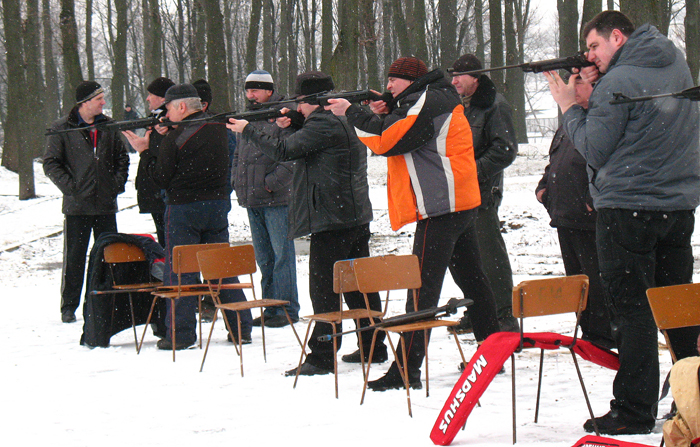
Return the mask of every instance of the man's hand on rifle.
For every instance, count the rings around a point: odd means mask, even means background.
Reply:
[[[331,111],[334,115],[339,116],[344,116],[347,110],[351,104],[348,100],[340,98],[335,99],[329,99],[328,101],[329,105],[325,106],[325,110]]]
[[[576,103],[575,80],[579,75],[575,74],[571,76],[568,84],[555,72],[544,72],[545,77],[547,78],[552,95],[555,101],[559,106],[563,114]]]
[[[248,125],[248,121],[244,120],[238,120],[231,118],[230,118],[228,124],[227,122],[226,127],[234,132],[238,133],[242,133],[243,129]]]
[[[148,149],[149,146],[150,136],[152,129],[148,129],[145,134],[143,138],[139,136],[130,130],[122,131],[122,133],[127,139],[133,148],[135,150],[139,153],[141,153]],[[156,127],[161,127],[160,125]]]
[[[170,127],[159,125],[157,125],[152,128],[158,133],[161,135],[165,135],[168,132],[169,128]]]
[[[286,128],[290,126],[292,121],[291,118],[287,117],[280,117],[276,119],[276,123],[278,127],[282,128]],[[290,109],[285,107],[280,110],[280,113],[285,114],[290,111]]]

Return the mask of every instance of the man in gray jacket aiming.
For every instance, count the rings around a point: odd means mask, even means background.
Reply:
[[[584,26],[583,34],[588,48],[587,58],[597,66],[584,68],[578,76],[595,84],[587,112],[575,102],[574,81],[566,85],[556,73],[546,74],[554,98],[562,110],[565,131],[587,163],[593,204],[598,213],[596,224],[599,264],[620,357],[620,367],[614,381],[610,413],[584,423],[585,431],[594,432],[594,422],[602,434],[648,434],[655,426],[654,404],[659,392],[659,369],[657,331],[646,296],[647,288],[692,282],[693,264],[691,238],[694,228],[694,210],[700,202],[700,170],[699,119],[697,102],[671,98],[620,105],[610,105],[614,93],[619,92],[631,97],[680,91],[693,85],[691,74],[682,53],[654,27],[646,24],[636,29],[629,19],[619,11],[603,11]],[[693,354],[694,338],[688,336],[689,328],[670,335],[678,358]]]

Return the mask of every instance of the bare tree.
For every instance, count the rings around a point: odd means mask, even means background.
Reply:
[[[43,47],[43,59],[46,84],[45,95],[45,109],[47,122],[52,121],[58,117],[60,113],[60,93],[58,79],[58,73],[54,58],[53,41],[54,37],[53,32],[51,18],[50,0],[42,0]]]
[[[85,47],[87,71],[87,75],[88,79],[93,80],[95,79],[95,69],[93,49],[93,39],[92,37],[93,33],[92,26],[93,4],[93,0],[85,0]]]
[[[162,76],[162,56],[161,52],[162,44],[162,25],[161,21],[159,0],[142,0],[142,14],[143,44],[144,54],[143,61],[144,75],[146,82],[150,82],[156,78]]]
[[[504,65],[503,24],[502,15],[501,0],[489,0],[489,16],[491,49],[490,56],[491,60],[490,67],[496,67]],[[496,87],[497,91],[504,91],[504,80],[502,71],[496,71],[491,73],[491,77]]]
[[[231,107],[229,96],[229,76],[226,63],[226,50],[225,45],[223,16],[220,9],[219,0],[202,0],[205,20],[206,22],[206,40],[208,75],[208,82],[210,83],[212,90],[216,95],[219,106],[227,109]],[[199,79],[196,76],[193,80]]]
[[[67,114],[75,103],[74,93],[78,85],[83,79],[80,64],[78,49],[79,44],[75,14],[74,0],[61,0],[60,24],[62,40],[63,70],[64,75],[63,106],[63,113]]]
[[[376,22],[374,10],[375,0],[360,0],[360,14],[361,42],[366,59],[367,67],[367,82],[373,88],[379,88],[380,84],[377,51],[377,37],[375,29]]]
[[[358,13],[357,9],[351,7],[351,0],[339,0],[338,9],[339,20],[338,41],[329,65],[330,65],[328,73],[333,77],[336,88],[353,90],[357,87],[359,75],[358,67],[359,59],[358,54],[359,32]]]
[[[440,55],[438,62],[438,66],[445,66],[451,63],[459,56],[457,50],[457,0],[439,0],[438,7],[439,14],[440,50]]]
[[[620,11],[627,15],[636,26],[646,23],[656,26],[662,34],[668,34],[668,30],[670,21],[671,7],[671,0],[620,0]]]
[[[557,2],[559,33],[559,56],[564,57],[572,55],[577,51],[579,46],[578,29],[578,4],[577,0],[558,0]]]
[[[688,64],[690,68],[692,77],[696,83],[698,80],[698,75],[700,68],[700,0],[686,0],[685,30],[686,54]]]

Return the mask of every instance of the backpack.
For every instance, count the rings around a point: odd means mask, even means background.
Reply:
[[[669,380],[677,411],[675,416],[664,423],[663,428],[663,438],[667,447],[691,447],[700,443],[700,376],[699,372],[700,362],[700,357],[689,357],[680,360],[672,367]]]

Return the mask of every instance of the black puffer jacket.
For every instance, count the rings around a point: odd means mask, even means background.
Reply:
[[[469,106],[464,109],[471,128],[481,196],[481,209],[500,205],[503,193],[503,170],[514,162],[517,155],[517,146],[511,107],[502,95],[496,92],[495,86],[488,76],[482,75],[479,79],[479,85],[470,102]]]
[[[368,223],[372,220],[372,211],[367,180],[367,149],[360,142],[344,118],[336,117],[330,112],[320,108],[309,114],[300,130],[282,140],[263,134],[252,126],[246,126],[242,135],[258,146],[269,157],[278,161],[296,160],[292,183],[292,199],[289,209],[289,239],[325,231],[345,229]]]
[[[576,150],[573,144],[564,131],[562,126],[557,131],[552,141],[549,152],[550,161],[536,189],[536,193],[544,189],[542,201],[551,218],[550,226],[585,230],[595,230],[596,213],[593,209],[585,160]]]
[[[243,135],[239,135],[233,162],[233,184],[239,205],[246,208],[274,206],[283,206],[288,204],[291,194],[292,171],[294,162],[278,162],[265,155],[259,148]],[[294,132],[291,127],[283,129],[276,125],[275,121],[256,121],[248,124],[271,137],[282,139]],[[277,93],[270,97],[270,101],[280,101],[285,98]]]
[[[164,213],[165,209],[165,200],[162,193],[162,189],[156,185],[148,175],[145,164],[140,158],[135,184],[137,191],[137,197],[140,213]],[[149,151],[157,158],[160,144],[165,137],[154,130],[150,133],[149,146]],[[148,118],[157,117],[165,117],[165,106],[153,111]]]
[[[63,193],[62,212],[67,215],[98,215],[117,213],[117,195],[123,192],[128,175],[129,159],[126,148],[117,132],[92,132],[84,130],[49,136],[43,162],[44,172]],[[52,124],[51,128],[57,130],[80,127],[80,120],[77,106],[71,110],[68,116],[62,118]],[[107,122],[112,120],[104,115],[98,115],[95,119],[95,123]]]

